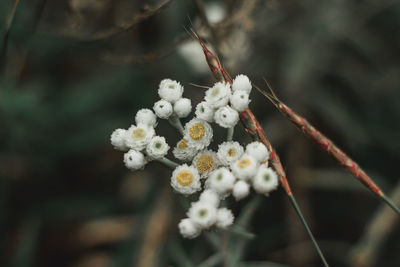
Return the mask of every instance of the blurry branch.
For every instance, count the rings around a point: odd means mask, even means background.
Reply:
[[[147,64],[164,58],[172,54],[179,46],[190,38],[187,34],[183,34],[177,38],[170,46],[161,48],[161,49],[143,54],[137,55],[115,54],[111,52],[106,52],[101,55],[101,59],[109,63],[114,64],[130,64],[134,63],[139,64]]]
[[[68,266],[71,267],[104,267],[109,266],[111,265],[111,261],[110,254],[103,252],[95,252],[97,253],[92,253],[88,255],[86,255],[80,258],[77,262],[70,265]]]
[[[139,254],[137,258],[138,260],[134,266],[140,267],[157,266],[160,264],[157,260],[160,257],[157,257],[161,250],[160,248],[164,245],[165,237],[168,229],[171,213],[172,215],[171,208],[170,193],[169,188],[161,192],[155,207],[152,212],[150,217],[146,224],[147,226],[144,230],[144,237],[141,248]]]
[[[209,30],[211,34],[212,42],[214,43],[217,56],[218,55],[222,55],[220,50],[219,49],[219,39],[214,28],[213,27],[209,22],[204,8],[204,4],[202,0],[195,0],[197,7],[198,8],[200,17],[203,22],[208,30]]]
[[[258,0],[247,0],[243,1],[241,6],[231,15],[227,17],[224,21],[220,22],[215,25],[215,28],[225,28],[229,27],[233,25],[242,23],[249,18],[252,13],[252,12],[257,5]]]
[[[132,27],[156,14],[163,8],[168,4],[169,4],[171,0],[164,0],[152,7],[147,5],[143,8],[145,11],[136,15],[128,22],[123,25],[115,26],[109,29],[95,33],[91,35],[84,35],[77,32],[71,31],[64,31],[62,34],[65,36],[69,37],[83,41],[94,41],[109,38],[126,31],[130,30]]]
[[[4,71],[6,64],[7,61],[6,60],[7,49],[8,39],[10,32],[11,26],[13,22],[15,16],[16,10],[18,6],[20,1],[19,0],[15,0],[13,7],[9,16],[6,21],[5,33],[4,34],[1,46],[0,53],[0,73]]]
[[[349,260],[351,266],[363,267],[374,266],[378,256],[389,234],[395,230],[398,226],[399,218],[397,214],[392,211],[390,207],[384,205],[377,211],[367,227],[359,241],[351,251]],[[390,197],[395,204],[400,204],[400,181],[391,193]]]
[[[93,221],[88,222],[83,224],[75,231],[71,233],[71,247],[81,247],[88,248],[106,244],[111,243],[123,241],[125,239],[130,236],[132,225],[136,223],[136,220],[132,217],[113,217],[115,218],[104,219]]]

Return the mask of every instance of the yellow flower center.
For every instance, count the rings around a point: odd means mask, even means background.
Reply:
[[[214,164],[214,160],[212,156],[207,154],[205,155],[201,155],[196,161],[196,167],[200,174],[209,171],[213,168]]]
[[[242,158],[244,159],[241,159],[236,163],[238,167],[243,169],[250,166],[251,164],[251,160],[247,158]]]
[[[184,170],[180,172],[179,172],[176,177],[178,183],[182,186],[187,186],[191,184],[193,182],[194,178],[193,174],[190,171]]]
[[[179,150],[183,150],[187,148],[188,147],[187,144],[187,140],[183,139],[178,143],[178,146],[177,146]]]
[[[141,140],[145,138],[146,134],[146,132],[141,128],[137,128],[133,130],[131,135],[132,139],[137,140]]]
[[[229,157],[233,157],[237,155],[237,150],[234,148],[232,148],[228,150],[228,155]]]
[[[204,137],[205,133],[205,129],[204,125],[200,123],[195,123],[197,124],[193,124],[189,129],[189,134],[192,139],[196,140],[200,140]]]

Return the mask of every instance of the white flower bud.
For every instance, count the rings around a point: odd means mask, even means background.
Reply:
[[[177,115],[179,118],[183,118],[187,117],[190,113],[192,108],[191,101],[190,99],[186,98],[182,98],[178,100],[177,100],[174,105],[174,111]]]
[[[212,128],[208,122],[195,118],[185,124],[184,134],[184,138],[189,146],[198,150],[204,149],[204,148],[209,146],[211,142],[213,136],[213,132]]]
[[[167,154],[170,147],[169,146],[166,142],[165,138],[160,136],[154,136],[151,140],[149,144],[147,145],[146,150],[147,155],[152,159],[158,159],[163,157]]]
[[[114,147],[116,149],[122,151],[126,151],[128,150],[128,146],[127,148],[125,141],[126,130],[124,129],[116,129],[112,134],[110,140],[111,138],[111,143]]]
[[[224,128],[230,128],[234,127],[237,123],[239,119],[239,115],[237,111],[228,106],[225,106],[220,108],[215,112],[214,117],[215,122],[220,126]]]
[[[198,150],[188,145],[186,139],[183,139],[179,141],[173,151],[173,155],[178,159],[185,162],[190,161],[191,161],[198,152]]]
[[[241,90],[245,91],[249,94],[250,94],[252,87],[251,83],[249,79],[246,75],[240,74],[241,75],[237,75],[233,81],[232,86],[232,90],[234,91]]]
[[[216,207],[211,204],[207,202],[195,202],[193,203],[192,203],[190,208],[187,214],[190,219],[200,227],[204,229],[208,228],[214,224],[215,224],[217,217],[217,211]]]
[[[236,179],[235,178],[228,168],[222,167],[212,172],[206,181],[206,187],[211,189],[218,193],[222,198],[228,195],[229,193],[233,188]]]
[[[173,171],[171,179],[171,186],[179,193],[186,195],[192,194],[200,190],[201,189],[200,176],[196,169],[186,164],[184,164],[179,166]]]
[[[217,227],[222,229],[226,229],[233,224],[234,218],[232,211],[226,208],[221,208],[217,210],[217,218],[216,225]]]
[[[234,91],[230,98],[230,102],[233,108],[239,112],[245,111],[250,101],[249,99],[249,95],[246,91],[242,90],[236,90],[238,91]]]
[[[218,108],[227,105],[229,101],[229,98],[231,94],[231,90],[229,84],[226,84],[222,82],[216,82],[213,87],[207,90],[206,93],[205,99],[210,106],[214,108]]]
[[[151,140],[155,133],[154,128],[144,124],[138,124],[137,126],[133,125],[127,130],[125,137],[125,142],[128,147],[136,150],[139,151],[143,150]]]
[[[127,168],[134,171],[135,170],[141,169],[145,164],[146,163],[144,155],[142,153],[132,149],[125,153],[124,156],[124,162]]]
[[[181,234],[184,238],[192,239],[197,237],[201,233],[201,229],[189,218],[184,218],[186,219],[182,219],[178,225],[179,230]]]
[[[215,207],[217,208],[219,206],[220,200],[218,195],[215,191],[210,189],[206,189],[200,194],[199,201],[203,202],[207,202],[211,204]]]
[[[233,190],[232,194],[235,198],[236,200],[240,200],[244,198],[248,195],[250,191],[250,187],[246,182],[242,180],[238,180],[235,184],[233,188]]]
[[[247,154],[244,154],[240,159],[235,162],[231,164],[231,169],[234,175],[238,178],[244,180],[249,180],[253,177],[254,177],[258,169],[259,165],[257,161],[254,157]]]
[[[145,124],[149,126],[154,128],[157,124],[156,116],[155,115],[152,110],[148,109],[141,109],[136,113],[135,120],[136,124]]]
[[[174,103],[179,100],[182,96],[184,89],[182,85],[178,82],[174,80],[169,79],[165,79],[161,81],[159,86],[158,93],[160,97],[161,98],[171,103]]]
[[[173,108],[170,102],[169,102],[165,100],[161,99],[154,104],[153,109],[158,117],[163,119],[167,119],[171,116],[173,112]]]
[[[230,141],[228,142],[224,142],[219,145],[218,149],[217,156],[221,164],[221,165],[228,166],[237,160],[243,155],[244,151],[244,149],[238,142],[234,141]]]
[[[256,141],[255,142],[249,143],[246,147],[246,153],[254,157],[259,163],[263,162],[268,161],[269,157],[269,152],[267,148],[263,143]]]
[[[253,187],[256,192],[259,193],[267,195],[278,187],[278,179],[277,174],[270,168],[263,165],[259,167],[259,168],[256,175],[253,179]]]
[[[203,101],[204,102],[200,102],[196,107],[196,109],[195,114],[198,119],[200,119],[204,120],[208,122],[213,122],[214,120],[214,110],[207,102]]]

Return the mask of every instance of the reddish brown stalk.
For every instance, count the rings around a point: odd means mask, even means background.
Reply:
[[[386,197],[382,190],[373,181],[360,167],[360,166],[338,147],[327,137],[310,124],[306,119],[295,112],[281,101],[276,96],[268,82],[266,82],[271,93],[268,93],[255,86],[254,87],[270,100],[280,111],[283,114],[298,128],[309,137],[318,145],[344,167],[363,184],[384,201],[393,208],[393,210],[400,214],[400,211],[398,207]]]
[[[329,266],[310,229],[297,203],[288,183],[285,172],[280,161],[279,157],[267,137],[254,115],[248,107],[245,111],[240,113],[240,119],[246,131],[252,138],[261,142],[267,147],[270,153],[270,161],[278,176],[281,184],[285,191],[291,203],[305,228],[314,246],[324,265],[325,266]],[[192,29],[192,37],[196,39],[202,47],[208,64],[214,76],[217,80],[232,84],[232,79],[222,66],[218,58],[211,53],[200,39],[196,33]]]

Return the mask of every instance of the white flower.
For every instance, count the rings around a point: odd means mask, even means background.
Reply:
[[[252,87],[251,83],[249,79],[246,75],[240,74],[241,75],[237,75],[233,81],[232,86],[232,90],[234,91],[241,90],[245,91],[249,94],[250,94]]]
[[[228,168],[222,167],[212,172],[206,181],[206,187],[211,189],[218,193],[221,197],[225,197],[233,188],[236,179],[235,178]]]
[[[220,200],[219,196],[218,195],[215,191],[210,189],[206,189],[200,194],[199,201],[203,202],[207,202],[211,204],[217,208],[219,206]]]
[[[183,139],[179,141],[173,151],[173,155],[178,159],[182,161],[192,161],[193,157],[198,153],[198,150],[194,148],[189,146],[186,139]]]
[[[142,168],[146,163],[146,161],[144,156],[142,153],[132,149],[125,153],[124,156],[124,162],[127,168],[131,170],[137,170]]]
[[[235,198],[236,200],[240,200],[244,198],[248,195],[250,191],[250,187],[246,182],[242,180],[238,180],[235,184],[233,188],[233,190],[232,194]]]
[[[195,114],[197,118],[204,120],[208,122],[213,122],[214,120],[214,110],[207,102],[203,101],[204,102],[200,102],[196,107],[196,109]]]
[[[184,89],[182,85],[178,82],[174,80],[169,79],[165,79],[161,81],[159,86],[158,93],[160,97],[161,98],[171,103],[174,103],[179,100],[182,96]]]
[[[192,164],[197,170],[201,176],[202,178],[206,178],[210,172],[217,168],[218,164],[218,160],[215,152],[205,149],[207,150],[200,151],[195,157]]]
[[[171,116],[173,112],[173,108],[170,102],[169,102],[165,100],[161,99],[154,104],[153,109],[158,117],[163,119],[167,119]]]
[[[196,148],[198,150],[200,150],[206,147],[208,147],[211,142],[213,136],[213,132],[212,128],[209,123],[205,121],[195,118],[194,118],[185,125],[184,133],[184,137],[187,141],[189,146]]]
[[[278,186],[278,178],[276,173],[270,168],[264,165],[263,165],[259,167],[259,168],[256,175],[253,179],[253,187],[255,191],[259,193],[268,195],[271,191],[275,190]]]
[[[183,118],[187,117],[190,113],[192,108],[191,101],[190,99],[186,98],[182,98],[178,100],[177,100],[174,105],[174,111],[177,115],[179,118]]]
[[[141,109],[136,113],[135,120],[136,124],[144,124],[148,125],[153,128],[156,127],[157,123],[156,116],[151,109]]]
[[[173,171],[171,179],[171,186],[178,192],[182,194],[187,195],[192,194],[200,190],[201,190],[200,176],[195,168],[192,167],[187,165],[188,164],[184,164],[179,166]]]
[[[244,149],[238,142],[231,141],[229,142],[224,142],[220,144],[218,149],[217,156],[221,164],[225,166],[228,166],[237,160],[243,155]]]
[[[257,161],[254,157],[247,154],[244,154],[240,159],[235,162],[231,164],[231,168],[234,175],[238,178],[244,180],[248,180],[255,176],[256,173],[259,165]]]
[[[262,162],[268,161],[269,157],[269,152],[267,148],[263,143],[256,141],[255,142],[249,143],[246,147],[246,153],[254,157],[257,161],[261,163]]]
[[[207,202],[195,202],[193,203],[192,203],[190,208],[187,214],[190,219],[200,227],[204,229],[208,228],[214,224],[215,224],[217,217],[217,211],[216,207],[211,204]]]
[[[230,98],[230,102],[233,108],[239,112],[245,111],[247,107],[250,102],[249,98],[249,94],[246,91],[242,90],[236,90],[238,91],[234,91]]]
[[[127,148],[125,141],[126,130],[124,129],[117,129],[113,131],[113,132],[110,139],[111,139],[111,143],[114,147],[116,149],[122,151],[126,151],[128,150],[128,146]]]
[[[197,237],[201,233],[201,229],[189,218],[184,218],[186,219],[182,219],[178,225],[179,230],[181,234],[184,238],[192,239]]]
[[[228,104],[231,91],[229,84],[226,84],[222,82],[216,82],[213,87],[207,90],[206,93],[205,99],[210,106],[214,108],[218,108],[224,106]]]
[[[169,146],[166,142],[165,138],[160,136],[154,136],[151,140],[149,144],[147,145],[146,150],[147,155],[152,159],[158,159],[163,157],[167,154],[170,147]]]
[[[239,115],[237,111],[229,106],[225,106],[220,108],[215,112],[214,117],[215,122],[220,126],[224,128],[230,128],[234,127],[237,123],[239,119]]]
[[[137,126],[133,125],[128,129],[125,135],[125,142],[128,147],[136,150],[139,151],[143,150],[151,140],[155,133],[154,128],[144,124],[138,124]]]
[[[233,224],[234,218],[232,211],[226,208],[221,208],[217,210],[217,218],[216,225],[217,227],[222,229],[226,229]]]

